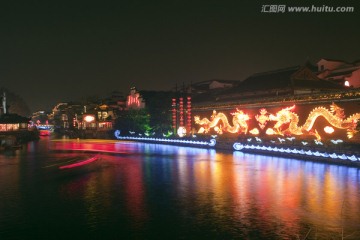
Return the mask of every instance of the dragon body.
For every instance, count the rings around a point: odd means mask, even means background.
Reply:
[[[357,122],[360,118],[360,113],[356,113],[345,119],[344,110],[335,104],[334,103],[330,105],[330,110],[326,108],[322,107],[318,107],[312,110],[309,115],[304,124],[301,126],[298,125],[299,121],[299,116],[291,111],[295,108],[294,107],[286,108],[280,111],[275,115],[270,115],[270,119],[275,122],[274,129],[279,133],[286,131],[286,130],[292,134],[297,135],[302,135],[308,133],[312,128],[315,122],[319,117],[323,117],[329,124],[336,128],[341,129],[346,129],[348,133],[348,137],[351,138],[356,132],[356,126]],[[281,131],[280,127],[288,123],[289,123],[288,129]]]
[[[235,113],[232,113],[233,116],[232,121],[232,126],[229,122],[225,114],[220,112],[220,114],[213,110],[213,114],[211,117],[211,121],[207,118],[202,118],[201,120],[199,116],[194,116],[195,123],[200,125],[203,127],[197,132],[201,133],[203,132],[207,133],[210,129],[214,128],[217,132],[222,133],[223,131],[227,132],[234,133],[242,132],[247,133],[248,129],[248,126],[247,121],[249,120],[249,116],[238,109]]]

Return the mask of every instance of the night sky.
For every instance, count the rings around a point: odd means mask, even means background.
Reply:
[[[280,0],[222,1],[171,0],[163,1],[144,0],[124,1],[13,1],[0,4],[0,85],[22,97],[28,104],[32,111],[51,109],[56,103],[64,101],[80,100],[88,96],[105,96],[116,90],[127,94],[130,87],[134,86],[141,90],[171,90],[177,85],[213,79],[242,80],[253,73],[304,64],[308,60],[315,63],[322,58],[340,59],[351,62],[360,59],[360,7],[358,1],[350,0],[320,1],[295,0],[289,1]],[[355,6],[355,13],[261,13],[262,4],[283,4],[294,6],[322,5],[335,6]]]

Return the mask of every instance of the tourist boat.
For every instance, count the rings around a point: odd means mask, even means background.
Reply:
[[[49,136],[53,130],[54,129],[53,125],[38,125],[36,126],[39,131],[39,135],[42,136]]]

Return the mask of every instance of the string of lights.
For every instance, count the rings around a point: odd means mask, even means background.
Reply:
[[[321,152],[317,151],[306,150],[294,148],[289,148],[275,147],[263,145],[244,144],[236,142],[233,145],[234,150],[238,151],[247,150],[259,150],[267,152],[269,152],[286,153],[292,155],[296,155],[311,156],[324,158],[335,159],[347,160],[354,161],[360,161],[360,156],[342,154],[334,153]]]
[[[174,139],[162,138],[142,137],[124,136],[120,136],[120,131],[118,130],[116,130],[114,134],[117,139],[120,140],[131,140],[144,141],[148,141],[156,143],[176,143],[194,145],[199,145],[213,147],[216,145],[216,141],[215,139],[211,139],[208,141],[189,140],[181,139]]]

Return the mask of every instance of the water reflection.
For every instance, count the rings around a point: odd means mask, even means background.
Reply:
[[[49,142],[43,140],[37,143],[31,143],[14,156],[0,156],[0,194],[5,197],[0,203],[0,237],[14,235],[19,238],[29,235],[36,237],[49,235],[58,228],[70,228],[75,235],[92,238],[115,239],[122,237],[133,239],[186,239],[190,238],[233,239],[303,239],[308,232],[308,239],[340,239],[342,229],[347,239],[360,239],[360,176],[359,169],[297,160],[246,154],[240,152],[223,153],[212,150],[139,143],[108,141],[93,141],[69,140]],[[99,160],[80,167],[66,170],[59,170],[61,164],[95,155],[94,151],[101,151]],[[67,236],[66,232],[59,233],[59,238]]]

